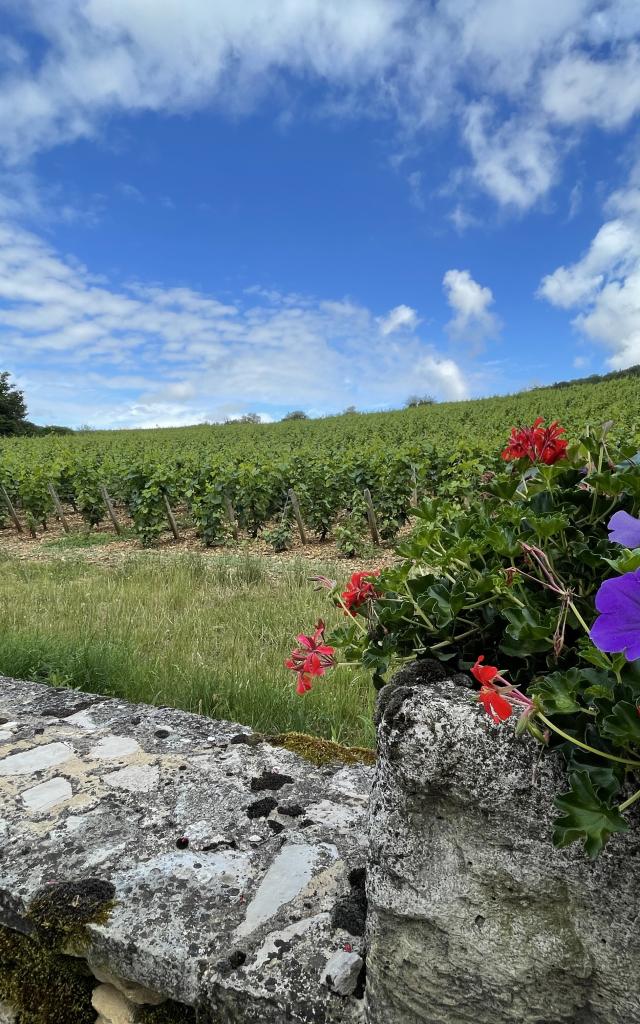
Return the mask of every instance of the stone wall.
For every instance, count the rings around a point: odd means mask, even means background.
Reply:
[[[465,687],[423,664],[406,668],[380,696],[378,767],[332,762],[317,766],[233,723],[0,678],[0,1024],[356,1024],[531,1024],[640,1024],[638,894],[640,890],[640,829],[612,839],[601,859],[591,864],[578,845],[556,852],[550,843],[554,793],[564,784],[560,765],[529,739],[516,739],[512,721],[495,728]]]
[[[578,843],[560,852],[551,846],[553,795],[567,787],[557,756],[541,754],[541,749],[531,738],[516,739],[513,721],[496,727],[464,688],[449,681],[423,686],[419,671],[405,673],[380,719],[379,758],[372,792],[368,885],[367,1003],[369,1024],[626,1024],[640,1021],[640,829],[614,837],[596,863],[589,862]]]
[[[333,763],[318,767],[232,723],[0,678],[0,926],[0,998],[45,1003],[36,978],[63,979],[46,998],[63,1002],[57,1017],[27,1017],[43,1024],[148,1021],[248,1022],[279,1021],[349,1024],[362,1018],[367,807],[371,768]]]

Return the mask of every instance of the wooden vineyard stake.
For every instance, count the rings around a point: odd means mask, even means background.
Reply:
[[[23,534],[23,528],[18,518],[17,514],[4,485],[0,485],[0,493],[7,507],[10,516],[18,533]]]
[[[238,542],[238,526],[233,507],[229,498],[225,495],[223,500],[227,517],[231,527],[233,539]]]
[[[297,496],[292,487],[288,491],[288,495],[297,524],[301,541],[305,546],[307,543],[307,538]]]
[[[66,519],[64,513],[60,500],[53,484],[54,483],[48,482],[48,490],[53,502],[56,514],[66,534],[69,533],[70,529]]]
[[[177,523],[169,502],[167,495],[163,492],[163,497],[169,523],[174,539],[179,540],[179,533]]]
[[[374,543],[379,546],[381,541],[377,526],[376,518],[370,491],[367,487],[363,492],[367,508],[367,515],[371,536]]]
[[[107,510],[109,518],[118,536],[121,532],[120,525],[115,514],[113,504],[105,486],[100,484],[100,492]]]
[[[414,508],[418,506],[418,495],[417,480],[416,467],[412,465],[412,480],[413,484],[412,493],[412,505]]]

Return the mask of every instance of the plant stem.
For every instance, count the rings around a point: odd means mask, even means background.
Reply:
[[[569,601],[569,605],[573,612],[576,617],[588,636],[590,635],[590,630],[582,616],[577,609],[573,601]]]
[[[564,739],[586,751],[609,760],[619,763],[636,767],[640,767],[640,761],[627,759],[612,755],[588,745],[581,741],[571,736],[559,728],[541,712],[537,710],[537,717],[549,728]]]
[[[618,811],[622,812],[633,804],[640,799],[640,788],[629,798],[618,806]]]
[[[362,624],[359,620],[357,616],[353,615],[344,602],[341,596],[336,593],[335,596],[344,611],[352,620],[364,635],[368,635],[368,631]]]

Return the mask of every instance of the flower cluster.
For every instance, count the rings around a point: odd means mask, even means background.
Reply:
[[[335,652],[334,648],[324,643],[325,625],[323,621],[319,620],[312,635],[301,634],[296,638],[300,646],[293,650],[289,659],[285,660],[285,667],[297,673],[297,681],[296,692],[300,695],[311,689],[311,681],[313,677],[320,677],[324,675],[327,669],[335,664]]]
[[[541,462],[547,465],[552,465],[566,456],[568,442],[560,436],[566,431],[555,421],[547,427],[543,427],[544,417],[538,417],[532,426],[518,429],[513,427],[507,445],[501,454],[504,461],[509,461],[527,458],[533,463]]]
[[[371,581],[375,577],[379,576],[379,570],[365,572],[357,572],[352,575],[345,589],[340,595],[342,605],[349,614],[355,615],[357,609],[367,602],[380,596],[380,593]]]
[[[515,687],[511,686],[495,666],[483,665],[485,655],[479,655],[471,669],[471,673],[482,686],[477,698],[493,721],[498,724],[508,719],[513,713],[512,701],[529,709],[533,708],[533,702]],[[503,686],[498,686],[496,681],[501,682]]]

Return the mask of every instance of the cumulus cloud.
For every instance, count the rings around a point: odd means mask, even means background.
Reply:
[[[267,417],[282,406],[334,411],[352,404],[365,408],[400,404],[409,390],[417,388],[444,398],[464,398],[468,392],[464,374],[456,361],[444,357],[416,336],[417,313],[408,306],[398,306],[383,317],[349,299],[328,300],[255,288],[232,304],[186,287],[166,287],[133,282],[121,287],[93,275],[87,267],[63,258],[35,234],[8,222],[0,223],[0,363],[15,367],[26,382],[30,414],[40,421],[63,420],[74,426],[87,421],[97,426],[174,424],[221,418],[238,409],[239,395],[246,411],[255,410]]]
[[[607,211],[614,215],[601,226],[584,255],[573,264],[559,267],[541,281],[538,294],[558,308],[579,310],[572,322],[583,335],[606,346],[610,352],[608,363],[613,368],[623,368],[640,362],[640,186],[633,184],[613,194],[607,203]]]
[[[497,334],[500,328],[499,318],[488,308],[495,302],[491,289],[476,282],[468,270],[451,269],[446,272],[443,279],[443,285],[448,303],[454,312],[454,316],[447,325],[448,332],[454,339],[469,342],[476,345],[484,340]]]
[[[19,17],[38,42],[36,54],[27,55],[19,43],[7,39],[0,48],[0,149],[7,161],[20,162],[44,148],[99,134],[114,114],[185,113],[207,108],[238,116],[254,109],[268,95],[278,103],[282,118],[298,117],[297,81],[316,83],[317,108],[324,116],[393,118],[404,141],[448,120],[460,126],[471,159],[470,178],[497,201],[522,211],[540,199],[556,181],[568,134],[588,120],[609,128],[625,124],[639,108],[638,48],[634,40],[640,30],[640,7],[635,0],[441,0],[429,4],[408,0],[293,0],[269,5],[261,1],[164,0],[160,5],[143,0],[60,0],[54,4],[22,0]],[[422,204],[421,170],[413,171],[409,183],[413,201]]]

